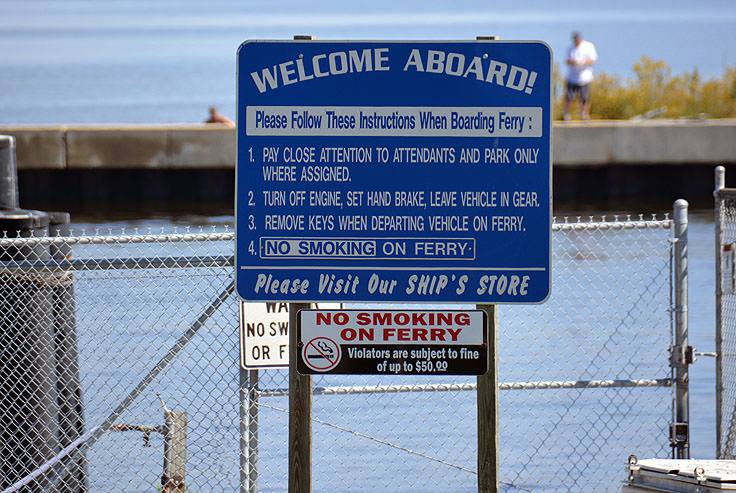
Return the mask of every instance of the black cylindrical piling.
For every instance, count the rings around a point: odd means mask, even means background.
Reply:
[[[0,209],[17,209],[19,206],[16,163],[15,160],[15,142],[13,136],[0,135]]]
[[[42,465],[59,452],[59,417],[56,371],[56,351],[54,347],[53,293],[51,287],[38,275],[27,271],[3,269],[0,282],[0,408],[2,412],[0,423],[0,445],[4,462],[1,474],[0,487],[7,487]],[[0,236],[11,238],[48,235],[48,215],[39,211],[0,210]],[[6,267],[16,262],[49,260],[48,249],[33,245],[4,248],[1,259]],[[28,491],[39,491],[48,484],[41,478]]]
[[[45,464],[84,433],[84,426],[74,308],[73,278],[70,273],[54,268],[54,262],[71,258],[71,249],[67,244],[55,242],[16,242],[17,238],[58,236],[69,235],[69,214],[44,212],[19,209],[13,137],[0,136],[0,241],[4,242],[0,248],[0,455],[4,465],[0,470],[0,490],[8,488]],[[49,477],[41,473],[21,491],[33,492],[49,488],[57,492],[79,493],[87,490],[86,460],[83,454],[64,466],[63,474],[54,476],[53,486]],[[32,263],[43,264],[47,269],[33,269]]]

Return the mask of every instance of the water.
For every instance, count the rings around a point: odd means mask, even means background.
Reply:
[[[699,352],[713,352],[715,348],[714,338],[715,322],[715,297],[714,236],[713,213],[710,209],[690,210],[689,221],[689,311],[690,344]],[[699,357],[690,371],[691,456],[697,458],[713,458],[715,454],[715,367],[713,358]],[[180,227],[190,225],[220,227],[234,224],[234,217],[226,215],[174,215],[134,219],[128,215],[117,220],[72,215],[75,233],[79,234],[83,230],[93,234],[97,229],[102,235],[110,231],[118,234],[124,227],[129,232],[135,227],[142,233],[151,228],[154,233],[163,228],[168,230],[175,225]],[[573,210],[562,210],[555,212],[559,218],[568,214],[574,221],[577,213]],[[594,211],[597,216],[604,214],[611,218],[612,212]],[[659,209],[660,217],[667,209]],[[588,218],[588,210],[582,217]],[[641,209],[648,213],[652,209]]]
[[[689,240],[689,329],[690,343],[700,352],[715,352],[715,237],[712,211],[699,211],[690,217]],[[699,357],[690,371],[691,438],[691,456],[698,458],[713,458],[715,453],[715,358]]]
[[[322,0],[307,3],[290,0],[259,1],[131,0],[101,2],[94,0],[3,0],[0,34],[0,124],[33,123],[202,122],[210,105],[215,105],[232,118],[235,114],[235,51],[245,39],[291,39],[294,34],[312,34],[321,39],[474,39],[476,35],[496,34],[503,39],[541,39],[551,46],[558,62],[563,57],[572,31],[579,30],[597,46],[600,57],[597,70],[631,78],[633,64],[643,55],[668,62],[675,74],[696,69],[705,77],[721,76],[726,67],[736,65],[736,3],[726,0],[696,3],[686,0],[625,1],[614,4],[602,1],[557,5],[542,0],[450,3],[436,0],[349,2]]]

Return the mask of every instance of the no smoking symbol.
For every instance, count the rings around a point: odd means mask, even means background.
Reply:
[[[306,365],[313,370],[323,372],[328,371],[336,366],[339,362],[341,358],[340,346],[330,339],[323,337],[318,337],[309,341],[304,347],[302,351],[302,357]]]

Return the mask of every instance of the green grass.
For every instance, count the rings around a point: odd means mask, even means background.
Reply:
[[[736,117],[736,66],[727,68],[721,78],[702,79],[696,70],[677,76],[672,75],[671,69],[666,63],[643,56],[633,67],[634,74],[632,78],[624,79],[604,73],[597,73],[591,87],[591,119],[626,119],[649,114],[649,118],[723,118]],[[556,65],[553,72],[554,94],[554,119],[561,119],[565,90],[565,73]],[[579,106],[577,102],[572,106],[571,113],[573,120],[579,116]]]

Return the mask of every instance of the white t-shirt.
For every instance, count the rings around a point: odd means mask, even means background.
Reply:
[[[569,49],[567,60],[574,60],[577,64],[568,65],[568,81],[575,84],[584,85],[593,81],[593,73],[592,66],[583,66],[581,62],[588,61],[597,61],[597,52],[593,43],[583,39],[578,46],[574,45]]]

